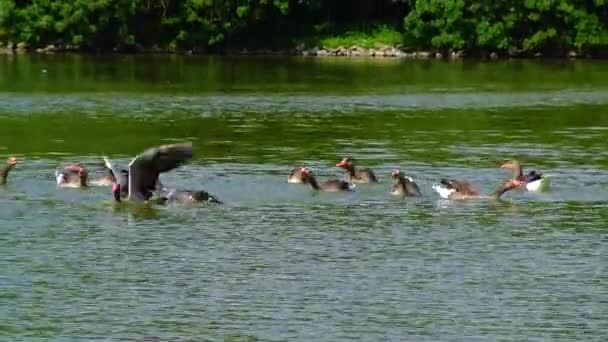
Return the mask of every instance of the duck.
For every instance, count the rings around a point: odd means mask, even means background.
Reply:
[[[414,182],[412,178],[404,175],[399,169],[394,169],[391,174],[395,182],[391,189],[391,194],[396,196],[411,197],[420,197],[421,193],[418,185]]]
[[[60,187],[71,188],[88,188],[88,172],[86,168],[82,164],[78,163],[74,165],[69,165],[64,168],[60,168],[56,169],[55,173],[57,185]]]
[[[503,183],[492,193],[488,195],[481,195],[467,182],[450,179],[442,179],[440,185],[433,185],[433,189],[444,199],[462,200],[473,199],[498,199],[505,193],[522,185],[522,181],[515,179],[508,179]]]
[[[4,185],[7,183],[7,179],[8,175],[12,169],[16,166],[17,162],[17,161],[16,157],[12,156],[6,160],[6,161],[5,165],[0,168],[0,185]]]
[[[374,183],[379,181],[372,170],[367,168],[365,169],[357,169],[355,165],[355,160],[351,155],[342,159],[336,166],[344,169],[347,171],[346,180],[349,183]]]
[[[302,174],[302,178],[303,182],[311,185],[313,189],[317,191],[334,192],[350,191],[354,191],[354,184],[352,184],[342,180],[332,180],[326,181],[319,183],[316,179],[313,173],[309,168],[301,167],[299,172]]]
[[[302,177],[302,173],[301,169],[303,168],[293,168],[288,175],[287,179],[288,183],[296,184],[300,184],[303,183]]]
[[[513,160],[505,162],[501,166],[501,168],[509,169],[512,170],[512,178],[522,181],[522,187],[529,191],[536,192],[540,191],[547,190],[549,186],[549,179],[541,174],[534,170],[530,171],[528,174],[524,174],[522,164],[517,160]]]

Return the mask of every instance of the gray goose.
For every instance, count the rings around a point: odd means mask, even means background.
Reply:
[[[106,165],[112,172],[116,179],[116,183],[113,184],[112,189],[113,197],[116,202],[120,202],[122,197],[126,197],[127,200],[135,202],[147,202],[152,198],[153,192],[160,189],[160,196],[155,202],[165,203],[166,202],[199,202],[222,203],[218,199],[203,191],[166,190],[159,181],[160,174],[176,168],[193,158],[193,149],[191,143],[181,143],[179,144],[164,145],[147,149],[135,157],[129,165],[127,173],[118,169],[110,162],[108,158],[104,158]]]

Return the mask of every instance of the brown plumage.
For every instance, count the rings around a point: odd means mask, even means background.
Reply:
[[[330,192],[353,191],[353,187],[350,183],[340,180],[332,180],[326,181],[319,183],[314,176],[312,170],[305,168],[300,168],[301,173],[303,182],[311,185],[313,189],[318,190]]]
[[[303,183],[302,176],[302,169],[301,167],[299,168],[295,168],[291,170],[288,176],[288,183],[292,183],[296,184]]]
[[[0,185],[2,185],[6,184],[8,175],[10,171],[14,168],[17,163],[17,159],[14,157],[9,157],[6,162],[4,166],[0,169]]]
[[[345,169],[347,172],[346,181],[350,183],[367,183],[378,182],[377,178],[372,170],[367,168],[365,169],[357,169],[355,165],[355,159],[351,156],[344,158],[335,166]]]
[[[523,165],[517,160],[512,160],[506,162],[501,165],[501,168],[510,169],[512,172],[512,179],[517,179],[526,183],[529,183],[538,180],[542,179],[542,174],[538,173],[534,170],[530,171],[527,175],[523,173]]]
[[[448,189],[454,191],[448,195],[447,199],[476,199],[480,198],[495,199],[499,199],[502,195],[508,191],[516,188],[522,185],[522,181],[515,179],[510,179],[501,184],[494,192],[488,195],[480,195],[477,191],[473,190],[469,183],[452,180],[442,179],[441,183]]]
[[[406,177],[400,170],[396,169],[391,174],[395,182],[391,189],[391,194],[398,196],[403,196],[418,197],[422,195],[417,185],[410,177]]]
[[[80,188],[84,188],[88,187],[88,172],[86,168],[82,164],[78,163],[74,165],[69,165],[62,169],[57,169],[56,171],[57,185],[61,187]]]
[[[444,185],[449,189],[453,189],[458,193],[462,195],[471,196],[475,196],[480,194],[473,188],[473,187],[469,182],[456,180],[452,179],[442,179],[440,183]]]

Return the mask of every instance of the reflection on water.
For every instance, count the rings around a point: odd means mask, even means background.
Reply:
[[[0,335],[10,340],[200,340],[416,340],[523,340],[556,341],[600,340],[607,335],[608,292],[605,268],[608,245],[605,234],[608,175],[605,145],[608,129],[602,63],[548,64],[505,63],[473,65],[464,64],[294,60],[252,61],[162,57],[126,58],[123,65],[108,57],[58,57],[3,60],[0,71],[0,155],[16,154],[20,161],[5,187],[0,187]],[[110,188],[94,187],[84,190],[55,188],[53,171],[59,165],[80,161],[94,169],[101,166],[101,155],[108,155],[119,165],[128,165],[132,156],[149,146],[184,140],[195,142],[195,161],[163,176],[163,184],[185,189],[204,189],[226,201],[224,206],[185,207],[177,205],[154,208],[112,204]],[[509,174],[497,166],[514,156],[525,161],[526,170],[535,169],[552,178],[551,191],[544,193],[507,192],[503,201],[444,201],[430,190],[441,177],[466,178],[488,194]],[[363,167],[372,167],[382,182],[372,185],[360,185],[350,194],[315,194],[308,186],[287,184],[286,177],[291,168],[307,164],[322,180],[344,176],[334,163],[352,153]],[[402,199],[389,195],[391,170],[397,166],[416,180],[424,195],[420,199]],[[175,94],[162,94],[167,81],[175,85]],[[44,65],[49,75],[40,77],[37,69]],[[50,77],[57,85],[54,89],[41,77]]]

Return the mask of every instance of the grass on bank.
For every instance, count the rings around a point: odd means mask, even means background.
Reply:
[[[327,35],[319,37],[318,42],[319,47],[328,49],[340,47],[347,47],[358,46],[364,48],[375,48],[383,46],[396,46],[402,43],[403,39],[402,34],[398,31],[386,25],[380,25],[370,30],[366,31],[350,30],[334,35]]]
[[[347,48],[356,46],[369,49],[385,46],[397,46],[403,44],[403,34],[395,28],[389,25],[384,24],[361,26],[353,26],[345,28],[335,29],[332,24],[327,23],[314,26],[314,34],[302,39],[294,39],[295,46],[303,44],[307,47],[317,47],[321,49],[334,49],[339,47],[343,47]]]

